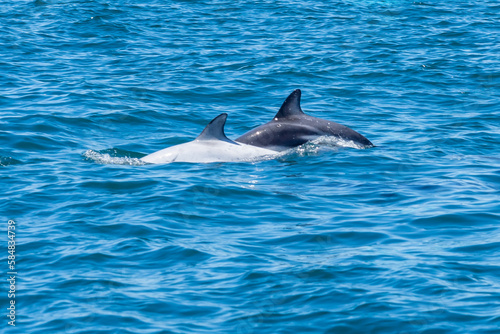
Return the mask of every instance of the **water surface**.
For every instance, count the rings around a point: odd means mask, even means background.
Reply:
[[[2,187],[0,214],[5,234],[9,218],[17,221],[17,326],[11,329],[4,314],[1,332],[30,333],[497,333],[500,326],[500,115],[499,2],[391,1],[74,1],[13,1],[0,6],[0,175]],[[137,159],[157,150],[194,139],[214,116],[227,111],[226,135],[233,139],[272,118],[286,97],[296,88],[302,89],[302,109],[308,114],[345,124],[370,139],[377,147],[361,150],[322,143],[307,144],[278,159],[241,163],[142,165]],[[6,286],[0,297],[5,312],[9,301]],[[8,256],[5,236],[4,261]]]

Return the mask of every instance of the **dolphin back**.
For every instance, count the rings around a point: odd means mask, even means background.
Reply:
[[[251,130],[236,139],[237,142],[280,151],[298,146],[322,136],[332,136],[346,141],[350,141],[363,148],[373,147],[372,143],[362,135],[346,126],[323,119],[310,116],[303,112],[300,105],[301,93],[300,89],[296,89],[286,98],[278,112],[273,119],[269,122]]]

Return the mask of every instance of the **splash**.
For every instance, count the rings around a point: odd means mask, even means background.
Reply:
[[[136,153],[124,151],[117,149],[109,149],[100,151],[88,150],[82,154],[85,159],[91,161],[101,164],[126,165],[131,165],[135,166],[144,165],[147,164],[136,157],[130,157]]]
[[[367,148],[366,146],[358,144],[351,140],[347,140],[332,136],[322,136],[317,138],[306,144],[311,144],[316,145],[327,148],[348,148],[363,149]]]
[[[323,136],[317,138],[297,147],[295,147],[279,153],[276,158],[284,158],[298,156],[302,157],[307,156],[314,156],[319,155],[323,153],[334,152],[332,153],[338,152],[341,148],[346,148],[365,149],[365,146],[356,144],[353,140],[345,140],[331,136]]]

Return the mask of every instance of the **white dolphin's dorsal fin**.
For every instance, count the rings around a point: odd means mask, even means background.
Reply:
[[[296,89],[288,96],[282,105],[280,109],[274,118],[275,120],[285,118],[296,115],[302,115],[304,114],[300,106],[301,91],[300,89]]]
[[[210,140],[220,140],[233,143],[234,142],[227,138],[224,132],[224,127],[227,117],[227,113],[223,113],[213,119],[205,128],[202,133],[195,139],[199,141]]]

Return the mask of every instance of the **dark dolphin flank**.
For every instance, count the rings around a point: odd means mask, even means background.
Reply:
[[[247,132],[235,140],[235,141],[247,144],[281,151],[301,145],[323,136],[330,136],[344,141],[351,142],[357,145],[361,148],[370,148],[374,145],[366,138],[357,132],[343,125],[330,121],[310,116],[306,114],[302,111],[300,103],[301,97],[301,89],[296,89],[286,98],[279,110],[272,120]]]

